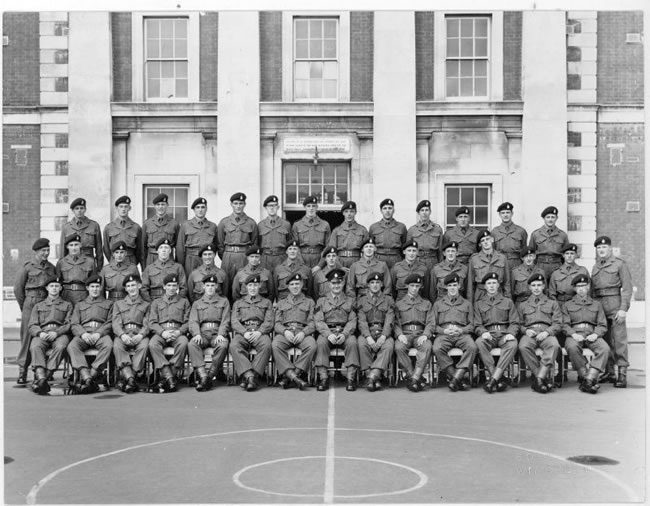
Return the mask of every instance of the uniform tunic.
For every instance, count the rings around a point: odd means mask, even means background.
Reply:
[[[181,298],[187,298],[187,285],[185,273],[181,265],[170,258],[164,262],[159,259],[156,260],[145,268],[142,274],[142,294],[145,300],[153,301],[165,295],[163,281],[166,276],[172,274],[178,278],[178,284],[179,294]]]
[[[368,229],[355,221],[350,222],[344,221],[342,224],[335,228],[331,235],[327,246],[336,248],[341,265],[348,268],[355,262],[359,260],[361,256],[361,248],[363,244],[368,238]]]
[[[227,296],[230,286],[227,275],[224,270],[213,264],[209,266],[203,264],[191,273],[187,280],[188,297],[192,303],[200,299],[204,293],[203,278],[208,275],[215,275],[217,279],[217,293],[223,297]]]
[[[213,348],[211,370],[216,371],[223,371],[223,363],[227,355],[231,316],[231,306],[226,298],[216,294],[211,297],[204,295],[193,303],[190,312],[188,323],[190,338],[201,335],[201,344],[196,344],[190,339],[188,346],[188,353],[193,367],[197,368],[205,366],[204,357],[204,350],[209,347]],[[226,338],[226,342],[220,343],[215,339],[220,335]]]
[[[433,307],[433,313],[436,324],[435,331],[437,335],[433,345],[433,351],[436,356],[441,372],[453,365],[453,360],[447,353],[454,347],[460,348],[464,352],[456,366],[459,369],[469,369],[473,364],[477,350],[477,346],[470,333],[474,330],[473,315],[469,301],[460,296],[452,298],[448,294],[436,301]],[[450,327],[457,327],[461,335],[455,336],[448,335],[443,332]]]
[[[558,303],[543,294],[539,296],[531,296],[519,305],[519,311],[521,319],[521,327],[522,335],[519,345],[519,351],[527,366],[536,377],[541,366],[547,366],[550,370],[554,364],[560,348],[556,335],[560,330],[562,325],[562,314]],[[532,329],[538,332],[546,331],[549,335],[539,343],[535,337],[530,337],[525,334],[526,329]],[[540,361],[534,352],[538,347],[542,349],[543,353]]]
[[[333,269],[342,269],[345,273],[343,281],[345,287],[347,284],[347,280],[349,273],[349,269],[341,266],[337,261],[334,267],[325,266],[320,270],[313,274],[312,281],[312,298],[316,301],[320,298],[325,296],[331,292],[331,287],[326,275]]]
[[[562,265],[562,251],[565,245],[569,243],[567,234],[555,225],[552,227],[543,226],[533,231],[530,237],[529,246],[536,250],[537,258],[536,263],[543,271],[547,281],[549,280],[551,273]]]
[[[414,262],[410,263],[405,259],[395,264],[391,270],[391,276],[393,287],[392,294],[397,301],[405,296],[408,290],[408,285],[406,285],[405,280],[410,274],[417,274],[421,276],[423,281],[419,294],[425,298],[430,291],[429,284],[429,271],[425,263],[417,257]]]
[[[123,219],[118,216],[104,227],[103,236],[103,240],[104,254],[107,260],[111,260],[112,245],[119,241],[123,241],[126,245],[127,249],[127,254],[125,262],[132,263],[137,266],[143,262],[143,253],[142,228],[129,217]]]
[[[321,258],[320,256],[322,251],[328,243],[330,237],[331,231],[329,224],[317,216],[309,218],[305,215],[299,220],[294,223],[292,227],[292,235],[294,240],[298,241],[303,260],[310,269],[317,265]]]
[[[217,241],[217,225],[206,218],[199,219],[195,217],[180,224],[176,246],[176,254],[177,262],[183,266],[187,277],[193,270],[201,265],[202,261],[198,251],[205,245],[212,245],[218,248]]]
[[[261,376],[266,368],[272,351],[270,334],[273,330],[274,320],[274,313],[271,301],[259,295],[254,296],[246,295],[234,302],[232,310],[231,325],[233,332],[233,338],[230,347],[235,373],[241,375],[251,370]],[[249,331],[259,331],[261,335],[254,345],[245,339],[243,334]],[[252,349],[257,351],[251,363],[249,354]]]
[[[286,298],[289,293],[288,284],[287,280],[296,274],[301,274],[303,281],[303,286],[302,290],[307,296],[311,291],[311,271],[301,260],[297,259],[293,260],[287,259],[276,267],[273,274],[273,281],[276,291],[278,300]]]
[[[513,362],[516,353],[518,343],[516,338],[519,333],[519,315],[514,303],[511,299],[504,297],[500,292],[493,296],[488,294],[474,304],[474,322],[477,348],[482,361],[491,374],[494,372],[495,366],[494,358],[491,354],[491,350],[497,347],[501,349],[501,353],[497,367],[504,370]],[[492,339],[486,340],[481,337],[486,331],[490,333]],[[504,336],[510,334],[516,339],[508,341],[504,341]]]
[[[544,274],[543,269],[534,264],[530,266],[528,266],[523,263],[511,270],[511,297],[517,306],[529,297],[531,293],[528,283],[528,279],[534,274],[539,273]]]
[[[151,331],[153,335],[149,343],[149,351],[155,368],[159,369],[171,363],[178,370],[182,369],[187,351],[188,343],[187,335],[190,310],[190,305],[187,299],[177,294],[171,297],[166,295],[151,302],[148,320]],[[166,340],[161,334],[166,330],[178,330],[181,334],[172,341]],[[163,349],[172,346],[175,350],[169,362],[164,355]]]
[[[108,362],[113,348],[112,333],[112,322],[111,318],[113,302],[102,297],[93,298],[89,296],[86,299],[76,304],[71,317],[71,329],[74,336],[67,349],[73,369],[88,367],[84,352],[95,347],[98,351],[90,367],[100,372]],[[85,333],[99,333],[100,337],[94,345],[89,344],[80,337]]]
[[[135,373],[143,371],[148,349],[150,328],[147,319],[150,307],[150,303],[138,295],[134,300],[129,296],[115,302],[113,306],[112,321],[114,338],[113,345],[113,350],[117,366],[121,368],[132,365]],[[132,336],[139,334],[144,337],[135,345],[128,345],[120,338],[124,334]],[[132,361],[129,352],[134,353]]]
[[[312,360],[316,352],[316,342],[313,336],[315,331],[314,312],[315,304],[312,299],[301,293],[295,296],[291,294],[284,298],[279,300],[277,306],[275,314],[275,334],[272,344],[273,357],[279,373],[284,374],[289,370],[294,368],[300,371],[307,371],[311,365]],[[295,334],[302,331],[305,336],[297,345],[289,341],[284,334],[288,330]],[[288,354],[288,349],[298,348],[302,352],[295,358],[295,362],[291,363]]]
[[[495,227],[490,231],[494,240],[494,249],[506,255],[509,265],[511,269],[521,264],[522,262],[520,255],[521,250],[528,244],[528,233],[524,228],[511,222],[507,224],[503,223]]]
[[[258,228],[256,222],[244,213],[237,215],[233,213],[220,221],[217,228],[218,248],[219,257],[222,259],[221,267],[231,280],[236,275],[237,271],[246,265],[246,251],[250,246],[257,245],[258,241]]]
[[[138,270],[136,266],[127,262],[117,263],[113,257],[108,264],[104,266],[100,274],[106,293],[107,299],[115,301],[123,299],[127,295],[123,285],[123,280],[130,275],[139,276]]]
[[[394,311],[394,300],[390,296],[380,293],[375,295],[369,292],[359,299],[357,306],[358,330],[359,330],[358,343],[361,370],[378,369],[384,371],[388,369],[394,350],[393,328],[395,316]],[[386,339],[376,354],[368,344],[367,337],[372,337],[375,341],[383,335]]]
[[[572,299],[564,303],[562,307],[564,333],[566,334],[565,347],[575,370],[579,370],[587,366],[587,362],[582,352],[583,348],[588,348],[595,354],[589,366],[597,369],[601,372],[605,371],[610,352],[610,348],[603,338],[607,331],[607,321],[604,310],[601,304],[590,297],[582,297],[575,295]],[[595,333],[598,337],[594,342],[590,342],[585,339],[579,342],[571,336],[576,333],[584,337]]]
[[[254,268],[249,265],[247,265],[237,273],[232,284],[232,291],[231,293],[233,302],[246,295],[247,291],[245,280],[252,274],[259,274],[260,278],[260,283],[259,296],[267,298],[273,301],[276,297],[276,291],[272,275],[268,270],[259,266]]]
[[[63,357],[69,342],[69,338],[73,308],[71,303],[59,297],[55,299],[49,296],[44,300],[37,303],[32,310],[29,322],[29,331],[32,338],[30,348],[33,370],[40,366],[52,372],[57,369]],[[39,337],[40,332],[50,332],[55,331],[57,336],[52,342]],[[46,351],[51,348],[51,355],[46,360]]]
[[[60,296],[74,305],[83,300],[88,296],[85,281],[89,276],[95,272],[95,263],[92,258],[81,255],[74,256],[69,254],[57,262],[56,269],[56,275],[62,279],[63,290]]]
[[[350,269],[347,278],[345,291],[348,296],[358,298],[366,294],[368,290],[368,285],[367,278],[371,273],[378,272],[383,273],[383,292],[388,295],[392,295],[392,280],[390,271],[388,265],[384,262],[375,257],[368,259],[364,256],[362,259],[354,263]]]
[[[440,250],[442,243],[443,231],[441,226],[428,219],[427,221],[420,221],[407,230],[406,242],[414,240],[418,243],[418,258],[427,266],[427,270],[431,270],[435,264],[441,261],[442,257],[442,253]]]
[[[424,369],[430,360],[435,321],[431,303],[418,295],[413,298],[407,295],[395,304],[394,344],[394,350],[398,363],[407,373],[409,377],[413,375],[413,367],[408,353],[411,348],[416,348],[416,367]],[[417,344],[417,338],[424,334],[428,339],[421,344]],[[407,343],[403,343],[399,338],[403,334],[407,339]]]
[[[142,229],[143,229],[142,237],[143,239],[142,251],[145,252],[143,267],[144,268],[158,259],[156,244],[163,239],[169,239],[173,249],[177,242],[178,234],[180,226],[177,221],[168,214],[166,214],[160,218],[156,215],[151,217],[144,221]],[[172,250],[172,260],[174,257]]]
[[[466,292],[465,288],[468,274],[468,266],[456,260],[451,264],[446,258],[439,263],[430,271],[429,290],[429,300],[433,303],[439,298],[444,297],[447,293],[447,288],[444,283],[444,278],[450,274],[457,274],[459,278],[460,294],[462,297]]]
[[[102,243],[102,235],[100,227],[98,223],[85,216],[79,219],[74,217],[63,225],[61,229],[61,235],[59,244],[65,245],[65,238],[73,234],[81,236],[81,255],[92,258],[95,264],[95,269],[98,273],[102,268],[104,261]],[[60,259],[65,255],[65,248],[62,248]]]
[[[334,345],[328,339],[329,334],[343,334],[346,338],[342,345],[344,352],[344,367],[359,367],[359,356],[356,338],[354,334],[356,330],[357,322],[354,299],[342,293],[336,296],[332,293],[318,300],[314,313],[315,326],[318,333],[315,366],[328,368],[330,361],[329,354]]]
[[[564,263],[561,267],[552,273],[549,281],[548,290],[548,295],[550,298],[559,301],[561,308],[565,302],[572,299],[576,292],[574,286],[571,285],[573,278],[579,274],[584,274],[588,276],[589,274],[587,269],[574,263],[572,264]]]
[[[274,268],[286,259],[286,244],[292,239],[291,230],[291,224],[286,220],[278,216],[272,218],[269,215],[258,223],[258,237],[259,245],[262,249],[261,265],[265,268],[272,272]]]
[[[406,226],[393,218],[389,220],[383,219],[371,225],[369,229],[369,236],[374,239],[377,250],[375,255],[377,259],[386,263],[390,269],[393,265],[401,260],[402,246],[406,240],[407,232]]]
[[[467,299],[474,302],[485,296],[486,292],[484,284],[482,282],[483,277],[490,272],[494,272],[499,275],[500,285],[500,289],[506,297],[511,298],[511,293],[510,270],[507,258],[504,254],[494,250],[491,255],[481,251],[472,255],[468,264]]]
[[[469,261],[472,254],[476,253],[477,249],[479,231],[470,226],[464,229],[456,225],[445,232],[443,236],[443,243],[454,241],[458,244],[457,260],[466,265]]]

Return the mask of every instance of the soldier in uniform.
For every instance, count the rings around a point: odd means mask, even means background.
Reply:
[[[317,266],[322,251],[328,243],[331,232],[329,224],[317,216],[318,202],[315,196],[309,195],[302,201],[306,212],[304,216],[293,224],[292,229],[292,237],[297,241],[300,246],[302,257],[304,262],[310,269]]]
[[[27,368],[29,367],[31,358],[29,352],[31,340],[31,335],[29,331],[29,321],[34,306],[39,302],[43,301],[47,296],[45,285],[47,279],[56,275],[55,266],[48,261],[50,250],[49,239],[39,238],[33,244],[32,249],[35,253],[33,258],[24,263],[18,272],[14,286],[14,294],[21,310],[20,347],[16,360],[19,367],[17,383],[22,385],[27,383]]]
[[[216,249],[213,245],[209,244],[204,246],[198,251],[202,261],[202,265],[193,270],[187,280],[188,297],[192,303],[200,299],[204,292],[202,280],[209,275],[213,275],[217,281],[216,293],[226,298],[230,287],[229,279],[224,270],[216,266],[215,261],[216,253]]]
[[[373,238],[370,236],[362,246],[362,258],[353,264],[347,275],[346,287],[345,291],[348,296],[358,299],[367,293],[368,289],[367,278],[371,272],[379,272],[383,273],[384,291],[389,296],[392,292],[392,280],[390,271],[388,266],[385,262],[378,259],[376,255],[376,246]]]
[[[272,273],[276,266],[285,260],[285,245],[292,238],[291,231],[291,224],[286,220],[278,215],[279,207],[279,202],[278,197],[274,195],[270,195],[264,200],[263,204],[268,216],[258,223],[259,241],[259,245],[262,249],[261,265]]]
[[[201,265],[201,258],[199,254],[200,249],[205,245],[210,244],[218,249],[217,238],[217,225],[206,218],[207,208],[207,202],[205,198],[199,197],[193,201],[191,208],[195,215],[193,218],[182,223],[179,229],[178,237],[176,245],[176,254],[177,262],[183,266],[187,277],[193,270]]]
[[[391,277],[393,285],[392,293],[396,300],[398,301],[405,296],[408,290],[405,280],[412,274],[419,274],[423,281],[421,288],[420,295],[426,297],[430,290],[429,285],[429,271],[426,264],[419,258],[419,243],[414,240],[409,240],[402,247],[405,259],[395,264],[391,270]]]
[[[588,276],[588,272],[586,268],[576,264],[577,252],[577,244],[569,243],[563,247],[564,262],[561,267],[552,273],[549,281],[548,296],[552,299],[557,300],[561,307],[568,301],[572,299],[576,292],[575,287],[572,283],[573,279],[579,274],[584,274]]]
[[[111,260],[112,246],[119,241],[123,241],[126,245],[127,256],[125,261],[135,265],[142,264],[143,260],[142,228],[129,217],[129,212],[131,209],[131,198],[125,195],[118,198],[115,202],[115,206],[117,210],[117,217],[106,225],[103,232],[103,242],[104,254],[107,260]]]
[[[127,294],[124,298],[117,301],[113,304],[112,320],[114,340],[113,345],[113,351],[117,366],[120,372],[120,379],[117,384],[118,388],[126,393],[132,393],[137,391],[138,387],[135,376],[143,373],[148,349],[150,328],[147,321],[150,307],[150,303],[145,300],[140,296],[141,282],[139,275],[129,275],[124,278],[122,284]],[[130,353],[133,353],[133,359],[131,359]]]
[[[43,395],[50,391],[50,387],[48,383],[48,375],[57,369],[62,359],[68,344],[73,307],[71,303],[61,298],[60,294],[62,287],[61,279],[55,276],[51,276],[45,282],[45,288],[48,294],[47,298],[35,305],[31,313],[29,323],[29,331],[32,338],[30,349],[34,378],[32,389],[35,393]],[[46,360],[46,351],[52,349],[50,356]]]
[[[118,241],[111,246],[112,252],[112,257],[108,264],[104,266],[100,274],[105,291],[107,300],[115,301],[123,299],[126,295],[123,284],[124,279],[129,276],[137,276],[139,279],[139,273],[137,268],[134,264],[126,262],[127,249],[126,244],[122,241]]]
[[[185,273],[182,266],[171,258],[173,244],[168,238],[161,238],[156,246],[157,252],[157,259],[146,267],[142,273],[143,297],[147,300],[151,302],[165,295],[164,280],[168,275],[172,274],[176,276],[179,290],[179,295],[182,299],[187,297],[187,285]]]
[[[548,378],[552,372],[557,355],[560,351],[560,346],[555,336],[560,331],[562,323],[562,314],[558,303],[544,295],[545,279],[543,273],[534,273],[528,280],[531,292],[531,296],[519,305],[522,335],[519,344],[519,352],[521,356],[533,375],[532,389],[539,393],[548,393],[553,387],[553,381]],[[540,362],[535,352],[536,348],[541,348],[543,352]]]
[[[511,270],[511,296],[517,307],[522,302],[528,298],[531,294],[528,279],[535,273],[539,273],[544,274],[543,270],[536,265],[536,254],[534,249],[526,245],[520,252],[522,263]]]
[[[356,222],[357,206],[354,201],[346,201],[341,208],[341,212],[344,217],[343,223],[334,229],[329,239],[328,246],[332,246],[336,248],[340,264],[347,268],[351,268],[352,264],[360,259],[362,246],[368,237],[368,230],[362,225]]]
[[[163,280],[165,296],[155,299],[151,304],[148,319],[149,326],[153,335],[149,343],[149,351],[155,368],[160,371],[162,391],[172,392],[177,390],[176,374],[181,374],[184,367],[184,362],[188,347],[188,341],[187,337],[189,316],[191,307],[187,299],[179,295],[179,278],[177,274],[167,274]],[[164,347],[174,347],[174,353],[169,362],[163,352]],[[175,371],[171,369],[170,364],[174,367]]]
[[[631,274],[627,265],[623,260],[613,255],[610,238],[606,236],[599,236],[594,243],[596,250],[596,261],[592,270],[592,292],[594,299],[601,303],[605,312],[608,330],[605,339],[610,347],[610,354],[608,362],[608,373],[605,379],[613,378],[613,372],[614,360],[618,368],[618,376],[613,386],[619,388],[626,388],[627,384],[628,352],[628,345],[626,323],[626,313],[630,307],[632,292]]]
[[[383,218],[377,222],[372,224],[369,229],[369,236],[374,242],[377,249],[376,253],[377,259],[386,263],[389,269],[396,263],[401,260],[401,246],[406,241],[407,231],[406,226],[402,223],[394,219],[394,201],[389,198],[382,200],[379,207]],[[391,288],[385,282],[384,289]]]
[[[441,371],[445,371],[449,379],[448,388],[453,392],[470,389],[471,385],[465,381],[465,376],[474,361],[477,350],[477,346],[471,335],[474,329],[472,312],[470,303],[459,294],[460,284],[460,277],[456,274],[450,274],[444,280],[448,293],[442,298],[437,300],[433,307],[433,316],[436,323],[435,331],[437,335],[434,341],[433,350],[438,362]],[[464,352],[455,367],[453,361],[447,353],[454,347],[460,348]]]
[[[104,261],[103,254],[101,229],[98,223],[86,217],[86,200],[83,198],[75,198],[69,206],[75,216],[61,227],[61,234],[59,244],[64,244],[66,237],[77,233],[81,238],[81,255],[92,258],[95,264],[95,271],[99,272],[102,268]],[[64,249],[61,249],[60,260],[65,254]]]
[[[382,388],[381,380],[382,376],[388,369],[394,350],[393,330],[394,318],[394,301],[391,296],[384,294],[382,290],[383,280],[383,274],[379,272],[372,272],[368,277],[368,292],[359,299],[357,309],[359,335],[357,339],[359,351],[361,370],[366,374],[366,381],[365,385],[368,391],[372,392]]]
[[[471,256],[477,251],[478,238],[479,232],[473,227],[469,225],[470,219],[470,208],[465,206],[456,209],[455,213],[456,221],[456,225],[444,233],[443,238],[443,243],[455,242],[458,244],[457,253],[457,260],[466,265],[467,265]]]
[[[550,279],[551,273],[560,268],[562,261],[562,251],[565,245],[569,242],[567,234],[555,225],[558,215],[558,209],[553,206],[549,206],[542,211],[541,215],[545,225],[533,231],[530,237],[529,246],[535,250],[537,255],[537,264],[543,272],[546,280]]]
[[[218,246],[218,250],[219,256],[222,260],[221,267],[231,280],[236,275],[237,271],[244,267],[246,263],[246,252],[249,247],[258,245],[258,228],[256,222],[244,212],[246,204],[246,194],[239,192],[231,195],[230,202],[233,212],[230,216],[223,218],[219,223],[217,228]]]
[[[315,325],[318,333],[315,363],[319,378],[317,386],[317,391],[326,391],[329,387],[329,377],[328,370],[330,359],[330,348],[338,346],[344,349],[344,366],[347,370],[347,392],[356,390],[355,379],[359,364],[359,355],[356,338],[354,334],[357,324],[357,319],[354,299],[343,294],[343,281],[346,273],[341,269],[334,269],[326,275],[332,289],[328,295],[318,299],[314,314]]]
[[[157,260],[158,256],[157,246],[162,239],[168,239],[170,244],[175,248],[177,241],[180,226],[176,220],[167,213],[168,207],[168,194],[161,193],[152,199],[155,211],[155,215],[145,220],[142,227],[143,231],[142,235],[143,241],[142,251],[145,252],[144,259],[143,269]]]
[[[272,332],[274,323],[274,313],[271,301],[259,295],[261,277],[259,273],[249,274],[245,281],[246,293],[233,304],[231,323],[233,334],[230,350],[234,366],[235,373],[242,378],[239,386],[250,392],[256,390],[258,386],[257,378],[263,375],[272,352],[270,333]],[[251,362],[249,355],[252,350],[256,350],[256,354]]]
[[[231,320],[231,306],[227,299],[218,292],[219,280],[218,276],[213,273],[204,276],[201,281],[203,289],[202,295],[192,305],[189,317],[188,327],[191,338],[188,344],[188,353],[192,364],[198,377],[196,391],[208,391],[212,386],[212,381],[215,376],[218,378],[223,377],[223,364],[228,352],[230,324]],[[213,348],[210,370],[206,372],[204,357],[204,349],[209,347]]]
[[[494,239],[494,248],[502,253],[506,255],[511,270],[521,264],[520,252],[528,244],[528,234],[526,230],[512,221],[513,211],[514,206],[509,202],[504,202],[496,209],[503,223],[493,228],[491,232]]]
[[[314,301],[303,293],[304,287],[304,279],[299,272],[293,274],[286,281],[289,292],[286,297],[281,297],[278,301],[275,317],[275,335],[272,342],[272,354],[281,378],[279,383],[285,390],[294,384],[302,391],[309,385],[301,378],[302,374],[307,372],[311,364],[313,357],[316,352],[316,343],[313,335],[315,331],[314,316]],[[295,358],[294,364],[289,360],[288,351],[292,348],[298,349],[301,353]]]
[[[287,259],[275,268],[273,275],[273,283],[276,289],[278,301],[286,298],[289,294],[289,290],[288,283],[296,274],[300,274],[302,279],[306,281],[303,284],[303,289],[306,294],[310,293],[310,286],[311,270],[305,265],[300,257],[300,249],[297,241],[291,240],[286,244]]]
[[[233,302],[246,295],[247,283],[246,281],[253,273],[259,277],[259,287],[258,292],[261,297],[267,298],[272,301],[276,298],[272,274],[265,268],[261,267],[261,247],[253,246],[246,252],[248,264],[237,272],[232,284],[232,297]]]
[[[438,224],[434,223],[430,218],[431,212],[431,204],[429,200],[422,200],[417,204],[416,209],[418,216],[417,223],[409,228],[407,231],[406,243],[415,241],[419,244],[418,257],[421,262],[425,264],[428,272],[433,268],[435,264],[439,263],[442,257],[441,251],[443,232],[442,227]]]
[[[510,269],[506,255],[493,249],[494,239],[489,231],[485,230],[479,233],[479,241],[480,251],[472,255],[468,264],[467,293],[467,297],[470,302],[474,303],[485,295],[486,291],[482,281],[483,277],[489,272],[493,272],[498,274],[502,291],[505,297],[510,298],[511,293]]]
[[[603,337],[607,331],[607,321],[602,305],[589,296],[590,283],[588,274],[580,273],[573,278],[571,282],[576,291],[574,297],[562,305],[563,321],[563,328],[566,335],[565,346],[574,368],[578,373],[580,391],[593,394],[597,393],[599,388],[598,381],[599,374],[605,371],[610,350]],[[594,353],[594,357],[588,365],[582,351],[585,346]]]
[[[464,296],[466,292],[465,290],[468,273],[468,267],[457,260],[458,242],[452,241],[444,244],[442,248],[444,259],[433,267],[430,273],[430,279],[429,300],[433,303],[438,299],[444,297],[447,292],[447,288],[444,283],[444,279],[451,274],[457,274],[459,278],[459,282],[460,286],[459,291],[460,295]]]
[[[337,248],[333,246],[329,246],[322,252],[322,256],[325,262],[325,265],[314,273],[312,279],[312,298],[316,301],[321,297],[326,296],[330,291],[330,284],[327,278],[327,274],[334,269],[341,269],[345,272],[344,283],[347,284],[347,276],[349,272],[349,269],[343,268],[339,261],[338,256]]]
[[[97,379],[108,363],[113,348],[112,333],[112,322],[111,318],[113,302],[104,298],[100,275],[92,275],[86,281],[89,295],[86,299],[76,304],[71,317],[71,327],[73,338],[67,348],[72,366],[78,372],[79,384],[76,391],[83,394],[92,393],[98,390]],[[90,349],[96,349],[97,353],[89,369],[84,352]]]
[[[494,272],[488,272],[481,280],[486,290],[486,295],[474,304],[474,321],[477,349],[483,363],[488,370],[491,378],[484,384],[483,389],[489,393],[506,391],[507,385],[502,376],[504,372],[514,360],[518,345],[516,337],[519,333],[519,315],[512,300],[504,296],[500,290],[501,281],[498,274]],[[501,348],[501,354],[496,365],[490,351],[496,347]]]
[[[85,281],[90,275],[94,274],[95,263],[92,257],[81,256],[81,236],[77,234],[66,237],[65,246],[68,252],[66,256],[57,262],[56,269],[56,274],[62,280],[63,288],[62,298],[72,303],[73,305],[85,299],[88,294],[86,287]]]

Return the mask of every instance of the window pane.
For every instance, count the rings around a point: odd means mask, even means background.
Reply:
[[[464,78],[460,79],[460,96],[473,96],[473,79],[469,78]]]
[[[459,191],[455,188],[448,188],[447,191],[447,201],[448,205],[458,207],[460,203],[459,197],[460,195]]]
[[[447,19],[447,36],[450,37],[458,37],[459,35],[459,20],[457,19]]]
[[[169,78],[174,76],[174,70],[173,72],[174,63],[172,62],[163,61],[160,65],[161,65],[161,77],[165,78]]]
[[[175,65],[175,76],[178,78],[187,79],[188,75],[188,66],[187,62],[176,62]]]
[[[173,53],[173,40],[169,39],[161,39],[161,57],[164,58],[173,58],[174,54]]]
[[[295,67],[295,78],[298,79],[308,79],[309,77],[309,73],[310,63],[308,62],[296,62]]]
[[[317,38],[321,38],[323,33],[322,26],[322,20],[318,19],[319,20],[310,20],[309,22],[310,34],[309,34],[311,39]]]
[[[476,60],[475,62],[474,71],[476,76],[479,77],[487,77],[487,61],[485,60]]]
[[[323,76],[323,64],[320,62],[312,62],[310,65],[310,73],[309,77],[312,79],[321,79]]]
[[[488,214],[487,207],[477,207],[474,211],[474,223],[477,224],[485,226],[488,222]]]
[[[321,81],[310,81],[309,86],[309,97],[312,98],[322,98],[322,85]]]
[[[327,58],[336,58],[336,40],[325,40],[324,43],[324,57]]]
[[[175,20],[175,36],[177,39],[182,38],[184,39],[187,38],[187,20],[183,19],[177,19],[179,20]]]
[[[308,21],[303,19],[299,19],[295,21],[295,29],[296,39],[308,39]]]
[[[333,19],[324,20],[324,37],[331,39],[336,39],[337,35],[337,21]]]
[[[475,196],[476,200],[476,205],[480,205],[487,206],[488,202],[488,189],[486,188],[476,188]]]
[[[449,39],[447,42],[447,57],[458,57],[459,55],[459,39]]]
[[[158,62],[148,62],[146,66],[147,76],[149,78],[159,78],[160,76],[160,63]]]
[[[472,57],[473,55],[473,39],[461,39],[461,56],[464,57]]]
[[[160,22],[161,29],[160,34],[161,38],[172,38],[173,36],[173,28],[174,20],[168,19],[161,19]]]
[[[183,190],[180,189],[176,189],[174,193],[175,195],[175,206],[182,207],[187,207],[188,203],[188,191],[187,189]]]
[[[460,76],[463,77],[469,77],[473,76],[473,61],[461,61],[460,64]]]
[[[288,183],[293,183],[296,181],[297,173],[297,169],[295,165],[286,165],[285,168],[285,181]]]
[[[475,35],[478,37],[487,37],[488,23],[488,19],[486,18],[479,18],[475,20]]]
[[[157,79],[148,79],[147,82],[147,96],[150,98],[156,98],[160,97],[160,81]]]
[[[475,52],[474,54],[478,57],[487,57],[487,39],[483,38],[480,38],[475,40]]]
[[[323,62],[323,78],[328,79],[338,79],[338,62]]]
[[[323,83],[323,98],[333,99],[337,99],[337,92],[338,84],[336,80],[325,80]]]
[[[446,66],[446,71],[447,77],[456,77],[458,76],[459,66],[459,62],[457,61],[447,61]]]
[[[297,173],[297,181],[301,184],[308,184],[310,179],[309,169],[305,167],[299,167]]]
[[[178,39],[174,41],[175,58],[187,58],[187,40],[185,39]]]
[[[474,206],[474,188],[470,187],[462,187],[460,190],[461,205]]]
[[[303,58],[307,58],[309,57],[308,48],[308,41],[306,40],[297,40],[296,43],[296,58],[303,59]]]
[[[310,40],[309,45],[309,58],[322,58],[323,54],[323,44],[321,40]]]
[[[297,196],[296,187],[292,185],[287,185],[289,186],[285,186],[285,203],[289,204],[293,204],[297,203]]]
[[[485,78],[477,78],[475,81],[475,96],[487,96],[487,79]]]
[[[147,53],[146,56],[148,58],[157,58],[160,56],[159,49],[159,41],[156,39],[147,39],[146,48]]]
[[[303,169],[307,175],[310,170],[312,175],[311,180],[312,187],[313,186],[320,186],[322,183],[322,172],[323,172],[322,168],[313,169],[309,169],[305,168]],[[308,180],[307,178],[306,181]]]
[[[163,98],[170,98],[175,96],[175,84],[174,80],[170,78],[171,79],[161,79],[160,84],[160,96]]]
[[[303,200],[310,194],[308,185],[299,185],[298,188],[298,195],[296,203],[302,203]]]
[[[177,79],[176,82],[176,92],[175,96],[181,98],[187,98],[188,96],[188,80],[186,79]]]
[[[447,97],[454,97],[458,96],[458,79],[454,78],[447,78],[446,93]]]
[[[460,22],[460,33],[462,37],[472,37],[473,35],[473,19],[469,18],[471,19],[461,19]]]
[[[309,98],[309,81],[305,80],[296,80],[295,83],[295,91],[294,89],[296,99],[302,99]]]
[[[160,31],[159,24],[159,20],[155,19],[146,19],[146,32],[148,38],[158,38]]]
[[[338,184],[343,182],[347,184],[348,173],[347,168],[345,165],[338,165],[336,168],[336,174]]]

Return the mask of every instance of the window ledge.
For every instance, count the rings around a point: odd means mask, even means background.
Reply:
[[[468,101],[419,101],[416,105],[416,116],[447,116],[451,115],[466,116],[497,115],[523,115],[523,101],[478,101],[474,100]]]
[[[367,116],[373,116],[374,112],[374,105],[370,102],[338,102],[334,103],[326,102],[265,102],[260,104],[260,116],[264,117],[283,116]]]
[[[145,117],[149,116],[154,117],[187,116],[217,116],[218,112],[218,104],[215,102],[179,102],[168,103],[150,102],[113,102],[111,105],[111,112],[113,117],[129,117],[138,116]]]

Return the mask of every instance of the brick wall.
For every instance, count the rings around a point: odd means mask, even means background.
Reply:
[[[522,11],[505,11],[503,19],[503,43],[504,47],[503,64],[504,100],[522,100],[522,89],[521,85],[522,77]]]
[[[350,15],[350,51],[351,55],[350,62],[350,99],[354,102],[371,102],[373,98],[374,41],[374,13],[365,11],[353,11]]]
[[[113,101],[118,102],[128,102],[132,101],[132,53],[131,48],[132,44],[131,21],[132,15],[128,12],[113,12],[111,16],[112,46],[113,70]]]
[[[9,212],[3,215],[3,282],[5,286],[13,285],[17,268],[32,256],[31,246],[40,234],[40,125],[5,125],[3,129],[3,202],[8,204]],[[17,259],[11,256],[11,249],[18,249],[19,253]]]
[[[39,50],[39,13],[26,13],[4,12],[3,17],[3,35],[8,37],[8,45],[2,47],[3,59],[3,106],[29,106],[38,105],[40,101],[40,91],[39,68],[40,57]]]
[[[260,76],[261,80],[260,95],[260,101],[267,102],[282,101],[282,11],[263,11],[259,13],[260,45]]]
[[[644,199],[644,127],[640,124],[602,124],[598,125],[597,188],[597,235],[609,235],[612,240],[612,246],[620,248],[621,256],[627,263],[632,273],[633,285],[638,288],[637,299],[645,299],[644,230],[644,217],[646,210]],[[641,208],[635,212],[626,211],[627,202],[638,202]]]
[[[643,15],[642,11],[615,12],[599,11],[597,19],[597,30],[598,34],[597,43],[598,51],[597,62],[598,66],[597,81],[598,104],[640,104],[644,101],[643,72],[643,43],[626,43],[626,34],[643,34]]]
[[[415,35],[416,39],[415,43],[416,53],[416,100],[420,101],[433,100],[434,82],[433,84],[434,72],[434,16],[433,12],[415,12]]]
[[[200,101],[217,101],[218,45],[218,12],[207,12],[200,17],[200,90],[199,97]]]

